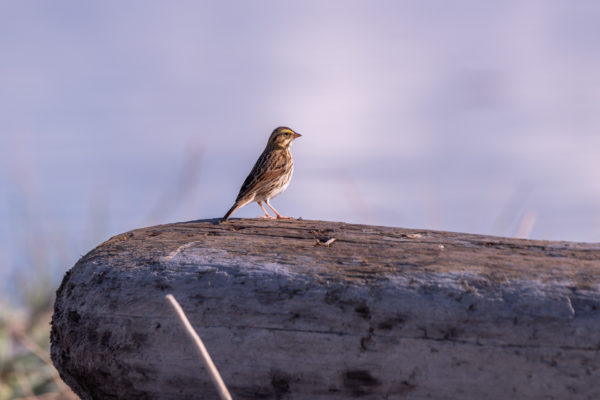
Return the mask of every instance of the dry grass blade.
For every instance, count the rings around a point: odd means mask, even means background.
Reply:
[[[22,391],[27,397],[34,397],[34,391],[32,386],[28,379],[26,370],[23,362],[15,362],[15,376]]]
[[[65,383],[63,382],[53,364],[47,352],[42,348],[32,339],[29,336],[21,327],[16,327],[16,324],[9,324],[9,331],[16,340],[20,342],[23,346],[33,354],[35,354],[39,359],[52,368],[52,378],[55,383],[61,392],[61,397],[68,399],[77,399],[77,397]]]
[[[526,239],[530,238],[536,219],[536,214],[532,212],[528,212],[523,215],[521,219],[515,235],[516,238],[521,238]]]
[[[318,239],[316,239],[315,246],[321,246],[330,247],[337,239],[335,238],[331,238],[325,241],[322,241]]]
[[[232,400],[232,398],[211,358],[202,341],[190,323],[181,307],[173,295],[169,294],[165,296],[165,297],[177,315],[182,325],[194,343],[197,350],[218,392],[221,399],[224,400]]]
[[[26,332],[19,328],[11,327],[10,331],[13,337],[17,340],[28,350],[39,358],[44,362],[49,365],[53,365],[51,360],[49,356],[46,351],[39,346],[35,341],[28,336]]]

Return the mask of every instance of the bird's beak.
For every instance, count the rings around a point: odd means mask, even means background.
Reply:
[[[301,137],[302,135],[298,133],[294,132],[294,134],[293,138],[295,139]]]

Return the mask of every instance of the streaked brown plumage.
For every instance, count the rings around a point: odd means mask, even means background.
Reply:
[[[234,204],[221,220],[226,220],[238,209],[251,202],[257,202],[267,218],[274,218],[269,215],[261,203],[264,201],[273,211],[278,219],[287,218],[280,215],[270,204],[271,199],[284,191],[287,187],[291,179],[293,171],[293,160],[289,149],[292,141],[301,136],[301,135],[286,127],[278,127],[273,131],[263,152],[258,159],[250,173],[244,182],[241,188]]]

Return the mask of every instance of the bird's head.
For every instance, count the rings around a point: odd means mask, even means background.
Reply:
[[[270,136],[267,146],[267,148],[288,148],[293,140],[297,138],[303,136],[286,127],[279,127],[274,130]]]

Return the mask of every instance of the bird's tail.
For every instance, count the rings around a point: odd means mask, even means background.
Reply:
[[[229,210],[221,220],[221,222],[223,222],[227,220],[236,210],[242,206],[243,205],[237,202],[229,209]]]

